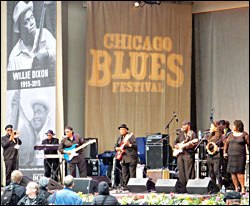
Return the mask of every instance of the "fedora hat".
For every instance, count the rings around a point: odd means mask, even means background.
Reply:
[[[128,130],[130,129],[128,128],[127,127],[126,124],[122,124],[118,127],[118,131],[120,128],[126,128]]]
[[[44,106],[44,108],[45,106],[48,112],[50,111],[50,107],[48,103],[43,99],[42,98],[38,98],[36,99],[32,99],[30,104],[31,104],[32,109],[34,106],[34,105],[39,104]]]
[[[29,10],[31,10],[33,13],[33,3],[31,0],[27,5],[25,2],[21,1],[19,1],[15,8],[13,13],[14,27],[14,32],[19,33],[19,19],[20,21],[19,17],[22,16],[20,15],[28,11]]]
[[[52,130],[48,130],[46,134],[45,132],[46,136],[48,133],[52,134],[52,136],[56,134],[52,132],[54,131]]]

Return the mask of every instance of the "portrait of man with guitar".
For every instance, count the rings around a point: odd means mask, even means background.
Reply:
[[[185,185],[186,185],[189,179],[194,179],[195,177],[195,170],[194,166],[195,162],[195,150],[194,152],[195,145],[198,141],[197,135],[194,131],[190,129],[190,125],[191,125],[190,121],[185,120],[182,125],[181,131],[180,132],[173,144],[174,149],[173,152],[173,156],[177,156],[177,163],[179,171],[179,180]]]
[[[43,6],[40,19],[39,28],[37,28],[36,20],[33,13],[33,1],[26,3],[20,0],[15,7],[13,13],[14,32],[19,35],[19,39],[16,44],[13,48],[10,54],[9,59],[7,71],[31,69],[44,68],[53,68],[55,64],[56,56],[56,40],[54,36],[50,32],[48,29],[44,28],[45,14],[46,8],[52,3],[44,1],[42,5]]]
[[[117,128],[120,132],[120,134],[114,147],[117,153],[116,158],[118,160],[120,160],[121,165],[122,169],[123,187],[127,187],[126,186],[129,180],[129,178],[136,178],[136,169],[138,157],[137,150],[137,145],[135,137],[132,133],[128,133],[129,128],[124,124],[120,124],[122,125]]]
[[[87,145],[84,140],[79,134],[75,134],[72,127],[71,126],[67,126],[66,128],[65,126],[65,138],[61,140],[58,150],[63,154],[65,159],[67,163],[68,175],[73,175],[71,176],[76,177],[76,165],[78,168],[80,177],[87,177],[87,170],[86,163],[83,150]]]

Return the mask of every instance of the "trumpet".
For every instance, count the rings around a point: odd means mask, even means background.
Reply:
[[[18,130],[14,130],[13,132],[14,138],[17,138],[19,135],[19,131]]]

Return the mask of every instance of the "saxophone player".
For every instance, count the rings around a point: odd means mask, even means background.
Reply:
[[[221,127],[219,122],[215,121],[211,123],[210,130],[210,134],[208,138],[208,142],[206,147],[208,154],[207,162],[208,166],[208,173],[209,177],[211,177],[212,182],[216,184],[221,188],[221,180],[222,182],[220,171],[222,155],[220,153],[220,147],[224,146],[223,145],[223,142],[221,141],[223,137],[223,128]]]

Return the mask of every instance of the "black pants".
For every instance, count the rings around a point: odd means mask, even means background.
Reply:
[[[123,185],[121,186],[126,186],[128,184],[129,178],[136,178],[136,173],[137,161],[132,161],[134,162],[126,163],[121,163],[122,171]]]
[[[207,161],[208,167],[208,173],[209,177],[211,177],[212,182],[213,182],[218,185],[221,186],[221,180],[222,182],[220,170],[221,164],[220,155],[218,154],[214,155],[215,156],[208,155]]]
[[[188,154],[184,153],[185,154],[180,154],[177,159],[177,163],[179,172],[179,180],[180,180],[182,184],[186,185],[189,179],[194,179],[195,177],[195,173],[194,164],[195,160],[193,155]]]
[[[6,176],[6,185],[9,185],[11,182],[11,173],[15,170],[19,168],[17,168],[18,166],[18,161],[17,159],[13,159],[11,160],[5,160]]]
[[[76,177],[76,165],[78,168],[80,177],[87,177],[87,170],[86,163],[85,159],[80,160],[78,163],[73,163],[67,162],[67,164],[68,174],[74,176],[72,177]]]
[[[59,160],[57,159],[47,159],[45,160],[44,161],[45,177],[51,178],[58,182],[58,172],[60,169],[58,168],[59,164]],[[53,168],[53,170],[55,173],[53,174],[52,175],[52,170]],[[57,170],[57,172],[56,172],[55,171]],[[51,170],[51,166],[52,168]]]

